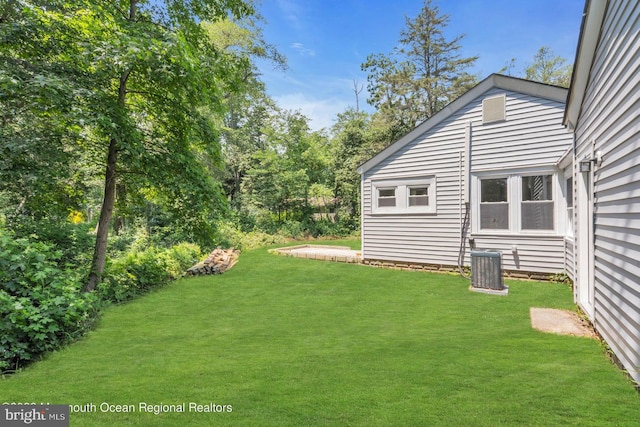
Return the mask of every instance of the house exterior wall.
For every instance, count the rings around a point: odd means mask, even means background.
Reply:
[[[479,109],[471,106],[462,110],[426,133],[422,135],[363,175],[363,230],[363,258],[371,259],[451,265],[455,265],[460,241],[460,165],[460,154],[465,148],[465,123],[478,117]],[[436,194],[437,206],[435,214],[374,214],[372,206],[372,182],[380,180],[402,179],[408,176],[422,176],[436,176]]]
[[[564,223],[560,211],[566,207],[557,183],[555,187],[556,230],[548,233],[524,233],[513,230],[503,233],[480,231],[474,225],[474,193],[478,191],[477,177],[493,173],[517,175],[542,170],[554,174],[555,182],[560,183],[560,171],[555,164],[572,143],[572,137],[562,125],[563,103],[504,89],[493,87],[370,169],[363,173],[362,194],[362,246],[364,259],[456,266],[460,247],[462,221],[464,217],[463,186],[465,182],[465,147],[471,146],[470,174],[472,233],[467,232],[464,238],[473,237],[477,248],[503,251],[503,268],[514,271],[556,273],[564,271],[565,263]],[[375,200],[376,182],[397,182],[412,177],[431,176],[435,178],[437,204],[435,213],[421,214],[376,213]],[[482,99],[506,94],[506,121],[483,124]],[[468,243],[464,259],[465,265],[470,265]]]
[[[576,138],[576,162],[596,157],[601,152],[602,162],[594,164],[592,172],[583,172],[584,176],[577,178],[592,185],[583,193],[591,199],[593,216],[585,216],[577,225],[576,248],[592,248],[592,255],[578,258],[577,270],[590,269],[591,275],[583,275],[577,286],[583,294],[593,288],[593,304],[591,308],[588,298],[581,301],[587,311],[593,311],[592,319],[596,328],[634,379],[640,382],[640,247],[640,100],[640,50],[636,48],[640,43],[640,5],[637,1],[611,0],[608,4],[575,132]]]

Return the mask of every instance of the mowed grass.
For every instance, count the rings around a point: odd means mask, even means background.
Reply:
[[[95,404],[96,412],[71,414],[71,426],[307,426],[568,426],[636,425],[640,419],[640,397],[624,374],[610,363],[597,340],[540,333],[530,328],[529,307],[573,308],[570,288],[552,283],[511,282],[508,298],[469,292],[467,281],[457,276],[377,269],[369,267],[282,257],[258,250],[243,253],[237,266],[221,276],[186,279],[130,303],[109,308],[94,331],[87,338],[0,382],[0,402],[44,402],[80,405]],[[185,403],[186,413],[144,413],[139,410],[141,401],[152,405]],[[232,412],[189,412],[189,402],[232,406]],[[133,405],[136,412],[122,413],[100,410],[100,405]]]

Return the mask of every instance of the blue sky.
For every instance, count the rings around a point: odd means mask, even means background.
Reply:
[[[336,115],[355,105],[354,80],[365,87],[365,91],[360,96],[360,108],[366,111],[373,111],[366,103],[366,75],[360,68],[368,55],[375,53],[389,53],[398,43],[400,32],[405,26],[405,17],[416,18],[423,5],[422,0],[262,0],[259,10],[266,20],[263,26],[265,39],[287,57],[289,69],[285,72],[274,70],[273,65],[260,62],[259,67],[269,95],[283,108],[300,111],[310,119],[310,125],[313,130],[331,126]],[[449,40],[462,33],[467,35],[460,43],[462,56],[480,56],[471,72],[480,74],[480,79],[498,71],[512,58],[516,58],[516,66],[511,74],[520,76],[540,47],[547,46],[571,63],[574,59],[585,0],[434,0],[442,14],[448,14],[450,18],[445,34]]]

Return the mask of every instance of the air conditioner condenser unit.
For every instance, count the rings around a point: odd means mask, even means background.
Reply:
[[[477,291],[483,291],[490,293],[506,294],[508,291],[508,287],[504,285],[502,266],[502,252],[485,250],[479,251],[471,251],[471,289]]]

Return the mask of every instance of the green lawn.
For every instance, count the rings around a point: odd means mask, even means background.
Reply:
[[[640,397],[623,374],[608,361],[600,344],[596,340],[540,333],[530,328],[529,307],[573,308],[570,288],[550,283],[511,282],[508,298],[469,292],[468,282],[457,276],[375,269],[370,267],[282,257],[258,250],[243,253],[238,264],[222,276],[186,279],[130,303],[108,308],[98,326],[87,338],[0,382],[0,402],[45,402],[96,406],[96,412],[71,414],[71,426],[185,426],[189,425],[288,426],[319,425],[394,426],[497,426],[636,425],[640,419]],[[186,413],[142,413],[139,409],[142,402],[152,405],[186,403]],[[189,412],[189,402],[232,406],[232,413]],[[134,405],[136,413],[101,412],[100,403]]]

